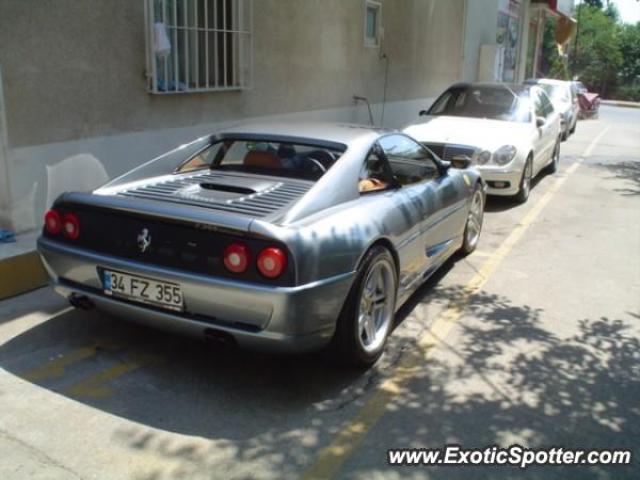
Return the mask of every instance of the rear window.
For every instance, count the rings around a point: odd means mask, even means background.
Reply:
[[[345,149],[330,148],[325,146],[302,143],[264,140],[247,140],[223,139],[212,144],[185,162],[177,169],[178,173],[207,168],[214,170],[226,170],[313,180],[320,178],[338,159]]]

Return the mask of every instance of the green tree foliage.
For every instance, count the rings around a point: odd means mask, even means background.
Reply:
[[[617,24],[620,20],[620,15],[618,7],[613,3],[608,3],[604,10],[605,15],[606,15],[614,20]]]
[[[579,19],[579,26],[577,42],[573,39],[567,44],[570,69],[566,57],[559,54],[555,40],[556,19],[552,18],[545,23],[541,54],[542,58],[540,67],[543,75],[550,78],[567,79],[576,76],[592,90],[604,97],[640,101],[640,23],[633,25],[621,24],[619,12],[614,2],[597,0],[582,0],[573,16]]]
[[[620,49],[624,60],[619,73],[619,78],[620,86],[615,93],[615,98],[622,100],[640,101],[640,22],[633,25],[623,25],[620,29]]]
[[[560,56],[555,39],[556,18],[551,17],[545,24],[541,50],[542,61],[540,66],[545,77],[567,80],[571,78],[567,66],[566,57]]]
[[[601,9],[603,8],[603,4],[602,0],[584,0],[584,4],[594,8]]]
[[[621,48],[621,42],[620,27],[616,22],[614,15],[609,15],[601,9],[582,3],[579,7],[580,11],[576,15],[580,17],[579,33],[577,48],[572,52],[573,62],[573,71],[585,84],[605,97],[609,96],[616,88],[618,79],[618,73],[625,61]]]
[[[633,84],[634,82],[640,84],[640,22],[633,25],[623,25],[620,30],[619,39],[620,37],[620,47],[621,53],[624,59],[623,63],[620,69],[620,80],[625,84]]]

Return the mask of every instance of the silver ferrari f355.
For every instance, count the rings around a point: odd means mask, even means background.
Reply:
[[[340,357],[353,364],[370,365],[381,355],[397,310],[416,288],[455,252],[470,253],[477,244],[483,221],[485,186],[477,171],[469,168],[469,159],[461,156],[446,163],[409,136],[392,131],[346,124],[268,124],[233,128],[195,140],[149,162],[89,193],[64,193],[47,212],[38,248],[55,290],[77,307],[100,309],[154,326],[248,347],[290,351],[311,350],[331,345]]]

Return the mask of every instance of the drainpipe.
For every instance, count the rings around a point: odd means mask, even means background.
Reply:
[[[2,71],[0,66],[0,228],[12,228],[11,192],[10,187],[10,181],[7,148],[7,128],[3,88]]]
[[[529,25],[531,20],[531,4],[530,0],[526,0],[521,3],[519,34],[519,41],[517,59],[516,69],[514,77],[516,82],[520,83],[524,80],[526,65],[528,45],[528,40],[530,33]]]
[[[460,63],[458,79],[460,81],[464,81],[468,80],[465,74],[466,50],[467,25],[468,5],[468,0],[464,0],[463,5],[463,20],[461,40],[461,46]]]
[[[535,44],[534,50],[533,69],[532,74],[533,78],[538,78],[539,67],[540,59],[540,53],[541,46],[545,25],[546,19],[541,9],[537,9],[536,12],[537,20],[537,24]]]

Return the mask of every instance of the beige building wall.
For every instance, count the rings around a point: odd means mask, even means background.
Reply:
[[[380,49],[364,46],[365,0],[253,0],[253,81],[250,90],[167,95],[149,95],[145,75],[145,25],[143,0],[0,0],[0,64],[3,72],[7,126],[6,154],[10,175],[13,224],[18,231],[35,227],[55,186],[48,184],[47,169],[60,164],[68,157],[82,154],[94,157],[111,178],[184,141],[228,123],[261,118],[310,119],[369,122],[365,108],[354,104],[353,95],[368,97],[373,105],[374,121],[380,124],[387,62],[380,54],[387,54],[388,68],[384,125],[397,127],[414,120],[437,94],[462,75],[462,36],[465,0],[382,0],[384,38]]]

